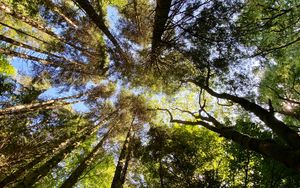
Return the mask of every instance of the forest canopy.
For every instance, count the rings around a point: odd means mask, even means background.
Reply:
[[[295,0],[89,0],[0,0],[0,187],[90,187],[111,188],[132,187],[214,187],[300,187],[300,8],[300,2]]]

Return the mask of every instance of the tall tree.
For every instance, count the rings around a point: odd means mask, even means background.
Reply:
[[[134,119],[133,119],[126,136],[118,160],[115,172],[111,186],[113,188],[122,188],[125,181],[127,169],[131,154],[131,148],[132,132]]]
[[[112,131],[113,127],[110,127],[108,131],[105,133],[100,141],[93,149],[90,154],[88,154],[80,164],[72,173],[67,179],[61,186],[62,188],[65,187],[73,187],[77,182],[80,177],[83,173],[86,168],[94,161],[94,159],[99,153],[100,152],[104,142],[107,138],[108,137],[110,132]]]

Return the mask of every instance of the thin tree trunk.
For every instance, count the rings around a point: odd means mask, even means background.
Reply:
[[[78,26],[72,18],[70,18],[65,14],[63,9],[59,6],[55,4],[50,0],[44,0],[44,2],[46,5],[47,6],[59,15],[70,25],[76,29],[78,28]]]
[[[121,179],[120,177],[122,185],[125,183],[126,176],[129,164],[131,158],[132,146],[132,139],[134,136],[135,135],[131,136],[130,136],[129,140],[128,145],[127,153],[124,166],[122,170]]]
[[[45,26],[41,23],[39,23],[13,10],[9,8],[6,4],[2,3],[0,3],[0,9],[6,13],[7,14],[11,15],[11,16],[16,18],[33,27],[37,28],[38,30],[47,34],[63,43],[67,44],[73,47],[78,50],[82,51],[86,51],[86,49],[82,48],[79,47],[69,43],[64,39],[57,35],[52,31],[50,30]],[[77,27],[76,24],[72,23],[72,21],[68,18],[55,6],[55,5],[51,7],[55,9],[54,11],[56,12],[65,19],[69,20],[66,22],[71,23],[72,26]],[[48,3],[47,5],[49,5]]]
[[[48,29],[47,28],[47,27],[42,24],[35,21],[19,13],[14,11],[8,7],[8,6],[3,3],[0,3],[0,10],[4,11],[5,13],[10,15],[15,18],[16,18],[33,27],[44,33],[45,33],[57,40],[72,47],[77,50],[81,51],[85,54],[90,56],[95,55],[97,55],[96,52],[90,52],[86,49],[81,47],[79,47],[69,42],[63,38],[57,35],[52,31]],[[2,25],[3,25],[10,28],[15,30],[24,34],[25,32],[7,25],[7,24],[2,23]],[[33,37],[37,40],[41,41],[41,40],[29,34],[26,35]],[[49,42],[43,41],[43,43],[51,44]]]
[[[24,166],[20,168],[16,171],[11,174],[3,179],[0,183],[0,187],[4,187],[11,183],[12,182],[18,179],[21,175],[25,174],[27,170],[33,168],[35,165],[39,163],[45,158],[46,154],[44,154],[36,158],[35,159]]]
[[[33,103],[29,104],[18,105],[10,107],[4,109],[0,109],[0,116],[16,114],[29,112],[31,111],[43,109],[51,109],[58,108],[62,106],[79,102],[78,100],[71,102],[66,102],[63,100],[72,99],[77,99],[84,95],[83,94],[79,94],[79,95],[72,96],[55,99],[50,100],[46,101]]]
[[[57,144],[56,147],[53,147],[49,150],[45,152],[38,157],[33,160],[24,166],[18,169],[14,172],[8,176],[3,179],[0,183],[0,187],[4,187],[13,182],[17,180],[22,176],[23,176],[28,172],[25,172],[31,169],[36,165],[43,161],[49,154],[58,152],[60,150],[64,148],[68,143],[76,141],[77,140],[72,137],[71,138],[63,139],[62,139],[63,141]],[[86,126],[82,128],[76,133],[79,135],[83,134],[83,133],[90,127]]]
[[[24,43],[19,42],[13,39],[7,37],[3,35],[0,35],[0,40],[14,45],[20,47],[32,50],[33,51],[34,51],[45,54],[51,56],[58,58],[62,58],[52,53],[41,49],[42,48],[37,48],[26,44]]]
[[[97,132],[100,127],[106,123],[107,119],[108,119],[114,114],[118,111],[117,110],[111,113],[100,122],[96,125],[89,129],[82,135],[69,142],[64,149],[62,149],[54,154],[54,156],[52,157],[46,162],[38,168],[34,170],[29,173],[15,186],[14,187],[18,188],[31,187],[38,181],[49,173],[52,168],[53,168],[61,161],[65,158],[67,154],[71,153],[74,149],[89,137]]]
[[[162,162],[160,158],[159,165],[159,175],[161,188],[165,188],[164,187],[163,174],[164,176],[163,171]]]
[[[70,60],[52,53],[29,45],[19,42],[13,39],[7,37],[3,35],[0,35],[0,40],[1,40],[8,43],[12,44],[16,46],[24,48],[37,52],[45,54],[49,56],[49,57],[53,57],[58,59],[60,61],[66,61],[66,62],[80,66],[88,67],[86,66],[88,65],[80,62]]]
[[[28,18],[29,17],[24,16],[21,14],[15,11],[10,8],[5,4],[2,1],[0,4],[0,9],[7,14],[11,15],[11,16],[20,20],[27,24],[32,26],[45,33],[51,36],[56,38],[57,37],[55,33],[50,30],[46,29],[48,28],[42,24]]]
[[[99,73],[95,72],[92,70],[87,70],[87,69],[86,65],[80,64],[81,66],[75,63],[73,64],[65,64],[53,62],[49,60],[44,59],[29,55],[13,51],[12,51],[8,49],[1,49],[0,47],[0,53],[6,55],[14,57],[18,57],[20,58],[29,60],[41,63],[41,64],[58,68],[62,68],[66,71],[72,71],[83,74],[88,75],[95,75],[99,76]]]
[[[123,51],[119,43],[115,37],[114,37],[105,24],[101,10],[98,11],[100,11],[100,15],[98,14],[97,13],[93,7],[88,1],[84,0],[74,0],[86,13],[87,15],[93,22],[106,36],[112,43],[115,47],[120,56],[123,57],[125,61],[127,61],[127,57]]]
[[[16,185],[15,187],[18,188],[31,187],[40,179],[47,175],[51,169],[55,167],[58,163],[64,159],[66,155],[72,152],[86,137],[80,137],[80,138],[77,142],[73,143],[70,143],[66,148],[62,150],[57,154],[40,167],[26,175],[21,181],[21,182]]]
[[[77,70],[73,70],[77,72],[79,71],[86,74],[97,75],[101,74],[101,73],[90,69],[92,68],[88,66],[90,65],[81,62],[70,60],[64,57],[56,55],[50,52],[48,52],[39,48],[33,47],[29,45],[19,42],[15,40],[2,35],[0,35],[0,40],[1,40],[19,47],[25,48],[30,50],[34,51],[48,55],[48,59],[52,59],[52,57],[54,61],[61,62],[65,62],[69,65],[73,65],[71,66],[76,67]],[[7,52],[1,51],[4,53],[8,55],[11,55],[7,49]],[[30,57],[35,57],[33,56],[28,56],[28,58],[25,58],[23,54],[22,57],[23,58],[27,59]],[[55,62],[51,62],[52,64],[56,64]],[[40,59],[39,61],[40,63],[42,59],[38,58]],[[61,67],[66,67],[63,65],[61,65]],[[50,60],[46,60],[46,61],[50,62]],[[36,61],[37,61],[37,59],[33,60]],[[105,73],[105,71],[102,72]]]
[[[18,29],[2,22],[0,20],[0,24],[15,31],[19,33],[30,37],[34,39],[50,46],[51,46],[53,45],[48,42],[32,35],[28,33],[27,33],[24,31],[20,29]]]
[[[128,170],[123,168],[126,167],[126,162],[128,163],[129,159],[128,162],[126,159],[128,154],[129,156],[130,154],[128,150],[131,138],[131,136],[132,124],[129,129],[125,140],[123,144],[122,148],[118,161],[113,179],[111,186],[111,188],[122,188],[125,180],[126,175],[127,174],[122,174]]]
[[[244,183],[244,187],[247,188],[248,180],[248,173],[249,169],[250,155],[248,148],[246,152],[247,152],[247,160],[245,166],[245,174]]]
[[[274,161],[270,161],[272,162],[271,174],[270,183],[270,188],[273,188],[274,176]]]
[[[95,159],[95,158],[99,153],[100,152],[104,142],[108,137],[113,128],[114,127],[110,128],[108,132],[103,136],[101,140],[93,149],[83,160],[80,164],[72,173],[64,182],[61,186],[61,188],[70,188],[74,186],[77,182],[80,177],[86,169]]]
[[[17,52],[9,50],[10,49],[4,49],[0,48],[0,52],[1,54],[15,57],[19,57],[20,58],[34,61],[39,62],[42,64],[55,67],[61,67],[61,65],[59,65],[53,62],[43,59],[33,56]]]
[[[93,95],[96,89],[97,91],[97,87],[92,89],[91,89],[83,93],[78,94],[76,95],[53,99],[46,101],[38,102],[27,104],[18,105],[10,107],[8,107],[4,109],[0,109],[0,117],[6,115],[11,115],[16,114],[25,113],[37,110],[52,109],[59,108],[63,106],[76,103],[84,101],[88,99],[78,99],[84,96],[88,96],[91,98],[98,97]],[[64,100],[68,100],[70,99],[76,99],[78,100],[68,102]]]

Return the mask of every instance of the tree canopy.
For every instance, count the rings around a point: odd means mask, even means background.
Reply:
[[[110,187],[114,188],[131,187],[300,187],[300,180],[300,3],[296,0],[155,0],[0,0],[0,187]]]

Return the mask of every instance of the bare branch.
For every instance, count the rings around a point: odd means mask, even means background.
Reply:
[[[187,113],[194,117],[194,118],[198,118],[199,117],[195,115],[196,113],[197,112],[192,112],[187,110],[183,110],[176,107],[175,109],[185,113]]]

